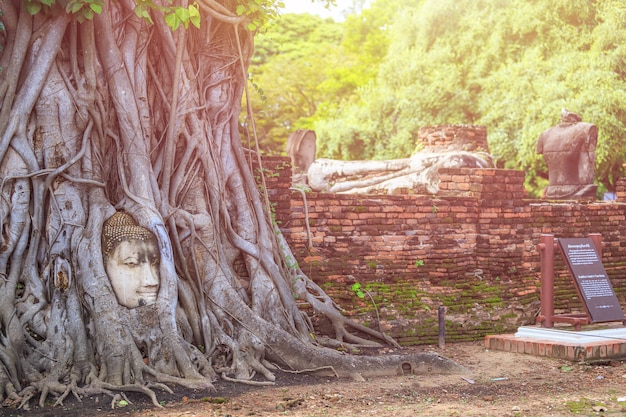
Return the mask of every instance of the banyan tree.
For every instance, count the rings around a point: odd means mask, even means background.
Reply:
[[[253,176],[252,164],[260,162],[258,149],[247,149],[255,140],[240,136],[240,129],[254,135],[253,115],[249,106],[246,127],[240,127],[241,100],[246,88],[247,66],[253,52],[253,31],[259,19],[275,12],[276,1],[267,0],[262,10],[254,0],[200,0],[192,4],[176,0],[4,0],[0,2],[0,136],[0,175],[2,182],[0,206],[0,396],[4,405],[24,407],[51,397],[60,402],[71,393],[78,397],[93,393],[144,392],[158,406],[155,389],[178,386],[210,389],[219,378],[255,383],[275,380],[276,370],[325,370],[336,375],[354,377],[395,373],[396,366],[415,372],[456,370],[456,365],[436,355],[420,354],[408,357],[356,357],[340,353],[336,348],[394,342],[374,330],[346,319],[325,292],[299,270],[285,241],[272,224],[268,204]],[[328,317],[335,334],[316,335],[305,310]]]

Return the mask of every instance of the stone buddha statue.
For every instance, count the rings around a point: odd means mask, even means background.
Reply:
[[[598,131],[597,127],[590,123],[583,122],[580,116],[563,108],[561,115],[561,119],[558,125],[545,131],[539,136],[536,149],[538,154],[543,154],[548,169],[549,185],[546,190],[545,196],[549,199],[595,199],[597,187],[594,183],[595,157],[595,151],[597,143]]]
[[[156,302],[160,284],[159,269],[160,255],[155,237],[151,231],[138,225],[133,217],[123,212],[117,212],[104,222],[102,237],[102,250],[105,269],[119,304],[131,308],[152,304]]]

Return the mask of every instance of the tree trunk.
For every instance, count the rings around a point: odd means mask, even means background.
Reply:
[[[130,0],[104,2],[103,12],[81,23],[54,5],[30,16],[20,0],[0,1],[3,25],[0,130],[1,219],[0,272],[0,397],[5,404],[27,407],[32,396],[39,394],[40,405],[52,394],[60,404],[67,395],[130,390],[147,393],[158,407],[153,388],[165,384],[210,388],[218,376],[247,382],[256,372],[273,381],[275,364],[296,370],[325,368],[341,376],[355,376],[366,367],[372,374],[397,372],[399,357],[390,365],[377,359],[353,358],[320,346],[305,314],[298,309],[297,298],[333,320],[337,342],[351,345],[374,344],[373,338],[391,339],[344,319],[324,292],[296,268],[285,265],[290,250],[272,226],[266,202],[253,179],[249,158],[259,156],[240,144],[238,120],[247,64],[252,53],[252,34],[244,29],[244,20],[212,0],[201,1],[201,27],[170,31],[159,8],[148,8],[153,24],[136,16],[140,11]],[[156,302],[130,308],[119,303],[103,254],[102,238],[104,221],[120,211],[129,213],[140,226],[151,231],[157,242],[159,287]],[[420,371],[419,363],[433,361],[431,355],[410,359],[412,370]],[[439,357],[447,365],[434,369],[446,372],[458,368]],[[352,327],[370,337],[360,338],[347,331]]]

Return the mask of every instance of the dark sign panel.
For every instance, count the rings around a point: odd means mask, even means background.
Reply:
[[[592,322],[624,321],[624,314],[593,242],[590,238],[558,238],[559,247],[565,259],[576,286],[581,299]]]

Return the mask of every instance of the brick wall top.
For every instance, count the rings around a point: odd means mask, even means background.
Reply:
[[[495,169],[451,168],[439,169],[439,177],[440,179],[438,195],[444,197],[471,197],[489,201],[498,200],[524,199],[528,197],[528,194],[524,187],[525,176],[524,172],[515,170]]]
[[[422,144],[426,150],[462,150],[470,152],[479,151],[489,152],[487,140],[487,131],[485,126],[463,125],[443,125],[439,126],[429,126],[420,128],[418,132],[418,143]]]

